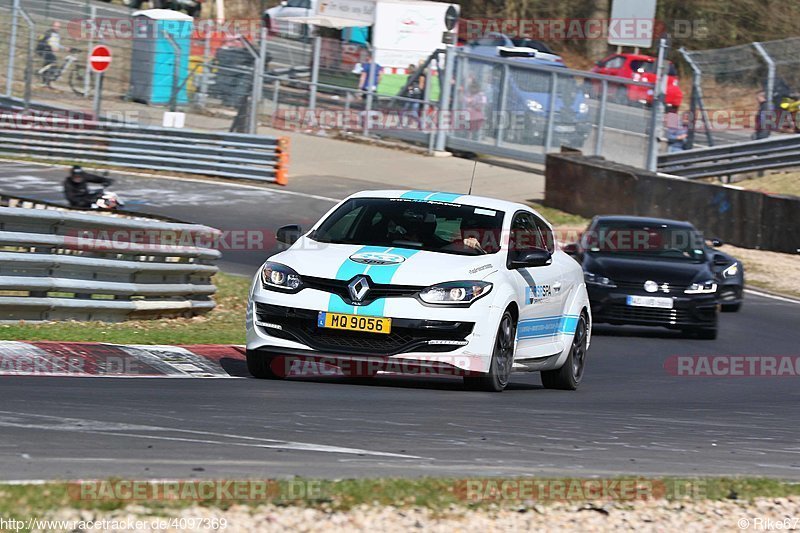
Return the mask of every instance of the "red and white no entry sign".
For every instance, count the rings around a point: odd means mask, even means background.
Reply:
[[[108,69],[112,60],[111,51],[106,45],[97,45],[92,50],[89,59],[90,66],[93,71],[97,73],[101,73]]]

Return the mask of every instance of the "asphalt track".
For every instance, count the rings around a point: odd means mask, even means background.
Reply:
[[[722,315],[719,340],[688,339],[667,330],[595,327],[585,382],[577,393],[541,389],[538,375],[514,375],[509,389],[501,394],[466,392],[458,379],[381,377],[370,381],[324,378],[272,382],[249,379],[240,364],[230,379],[162,378],[0,377],[0,479],[90,478],[116,476],[151,478],[310,476],[314,477],[528,475],[762,475],[800,480],[800,422],[798,377],[690,377],[671,374],[675,356],[723,355],[798,356],[800,312],[799,304],[749,294],[741,313]],[[283,223],[312,221],[332,204],[321,197],[337,198],[360,185],[354,182],[329,186],[324,179],[294,183],[289,189],[258,191],[229,185],[120,177],[114,187],[136,210],[158,213],[228,229],[263,228],[269,232]],[[26,164],[1,163],[0,191],[53,200],[61,198],[57,182],[64,172]],[[242,273],[253,272],[267,251],[227,253],[224,269]]]

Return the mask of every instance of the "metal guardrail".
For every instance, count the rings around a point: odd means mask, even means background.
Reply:
[[[216,305],[211,297],[217,290],[210,279],[219,269],[213,264],[222,254],[214,248],[220,231],[206,226],[158,221],[110,213],[102,215],[64,209],[52,209],[40,204],[33,208],[0,207],[0,321],[81,320],[121,321],[127,319],[156,318],[168,316],[193,316],[210,311]],[[20,200],[18,205],[28,205],[26,201]]]
[[[796,166],[800,166],[800,136],[792,135],[722,146],[690,150],[660,155],[658,159],[658,170],[663,173],[680,176],[691,179],[720,176]]]
[[[288,161],[288,138],[220,132],[204,132],[179,129],[148,127],[130,124],[90,121],[59,117],[28,116],[20,114],[0,114],[0,154],[85,163],[99,163],[110,166],[185,173],[227,178],[253,180],[286,184],[286,169]]]

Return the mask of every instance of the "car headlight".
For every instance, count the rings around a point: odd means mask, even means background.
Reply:
[[[724,278],[730,278],[734,277],[738,274],[739,270],[739,266],[738,263],[733,263],[733,264],[726,268],[722,273]]]
[[[589,105],[585,102],[581,102],[578,107],[578,113],[581,114],[587,114],[589,111]]]
[[[717,288],[717,283],[713,280],[708,280],[703,282],[693,283],[684,291],[687,294],[707,294],[716,292]]]
[[[492,287],[492,283],[481,281],[454,281],[433,285],[422,290],[419,294],[420,299],[425,303],[443,305],[469,305],[481,297],[489,293]]]
[[[602,276],[589,272],[584,272],[584,278],[587,284],[591,284],[604,286],[609,287],[616,287],[615,283],[607,277]]]
[[[298,292],[302,287],[302,280],[298,273],[292,269],[279,263],[272,262],[268,262],[262,267],[261,274],[261,278],[263,289],[275,290],[287,292]]]
[[[526,104],[529,110],[533,112],[540,112],[544,109],[543,105],[539,102],[535,100],[528,100],[527,99]]]

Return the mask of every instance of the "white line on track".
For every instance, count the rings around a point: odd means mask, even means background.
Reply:
[[[114,173],[123,176],[131,176],[198,183],[237,188],[255,190],[272,193],[303,197],[336,203],[340,202],[341,199],[301,192],[277,189],[226,181],[215,181],[211,179],[200,179],[161,175],[139,172],[117,171],[105,168],[99,169],[92,167],[82,167],[87,170],[109,170],[110,173]],[[60,168],[70,169],[72,165],[67,165],[40,163],[32,163],[28,161],[20,160],[4,159],[1,161],[7,161],[20,164],[37,165],[37,167]]]
[[[216,445],[290,450],[315,452],[387,457],[407,459],[421,459],[421,457],[387,452],[292,441],[287,441],[242,435],[156,426],[109,422],[97,420],[59,417],[52,416],[4,411],[0,411],[0,427],[7,427],[51,431],[63,431],[134,438]],[[174,433],[212,437],[229,440],[214,440],[205,438],[144,434],[145,433]],[[248,441],[249,442],[232,442],[231,440]]]
[[[798,305],[800,305],[800,300],[790,298],[771,294],[758,291],[751,289],[744,289],[744,292],[750,294],[761,297]]]

